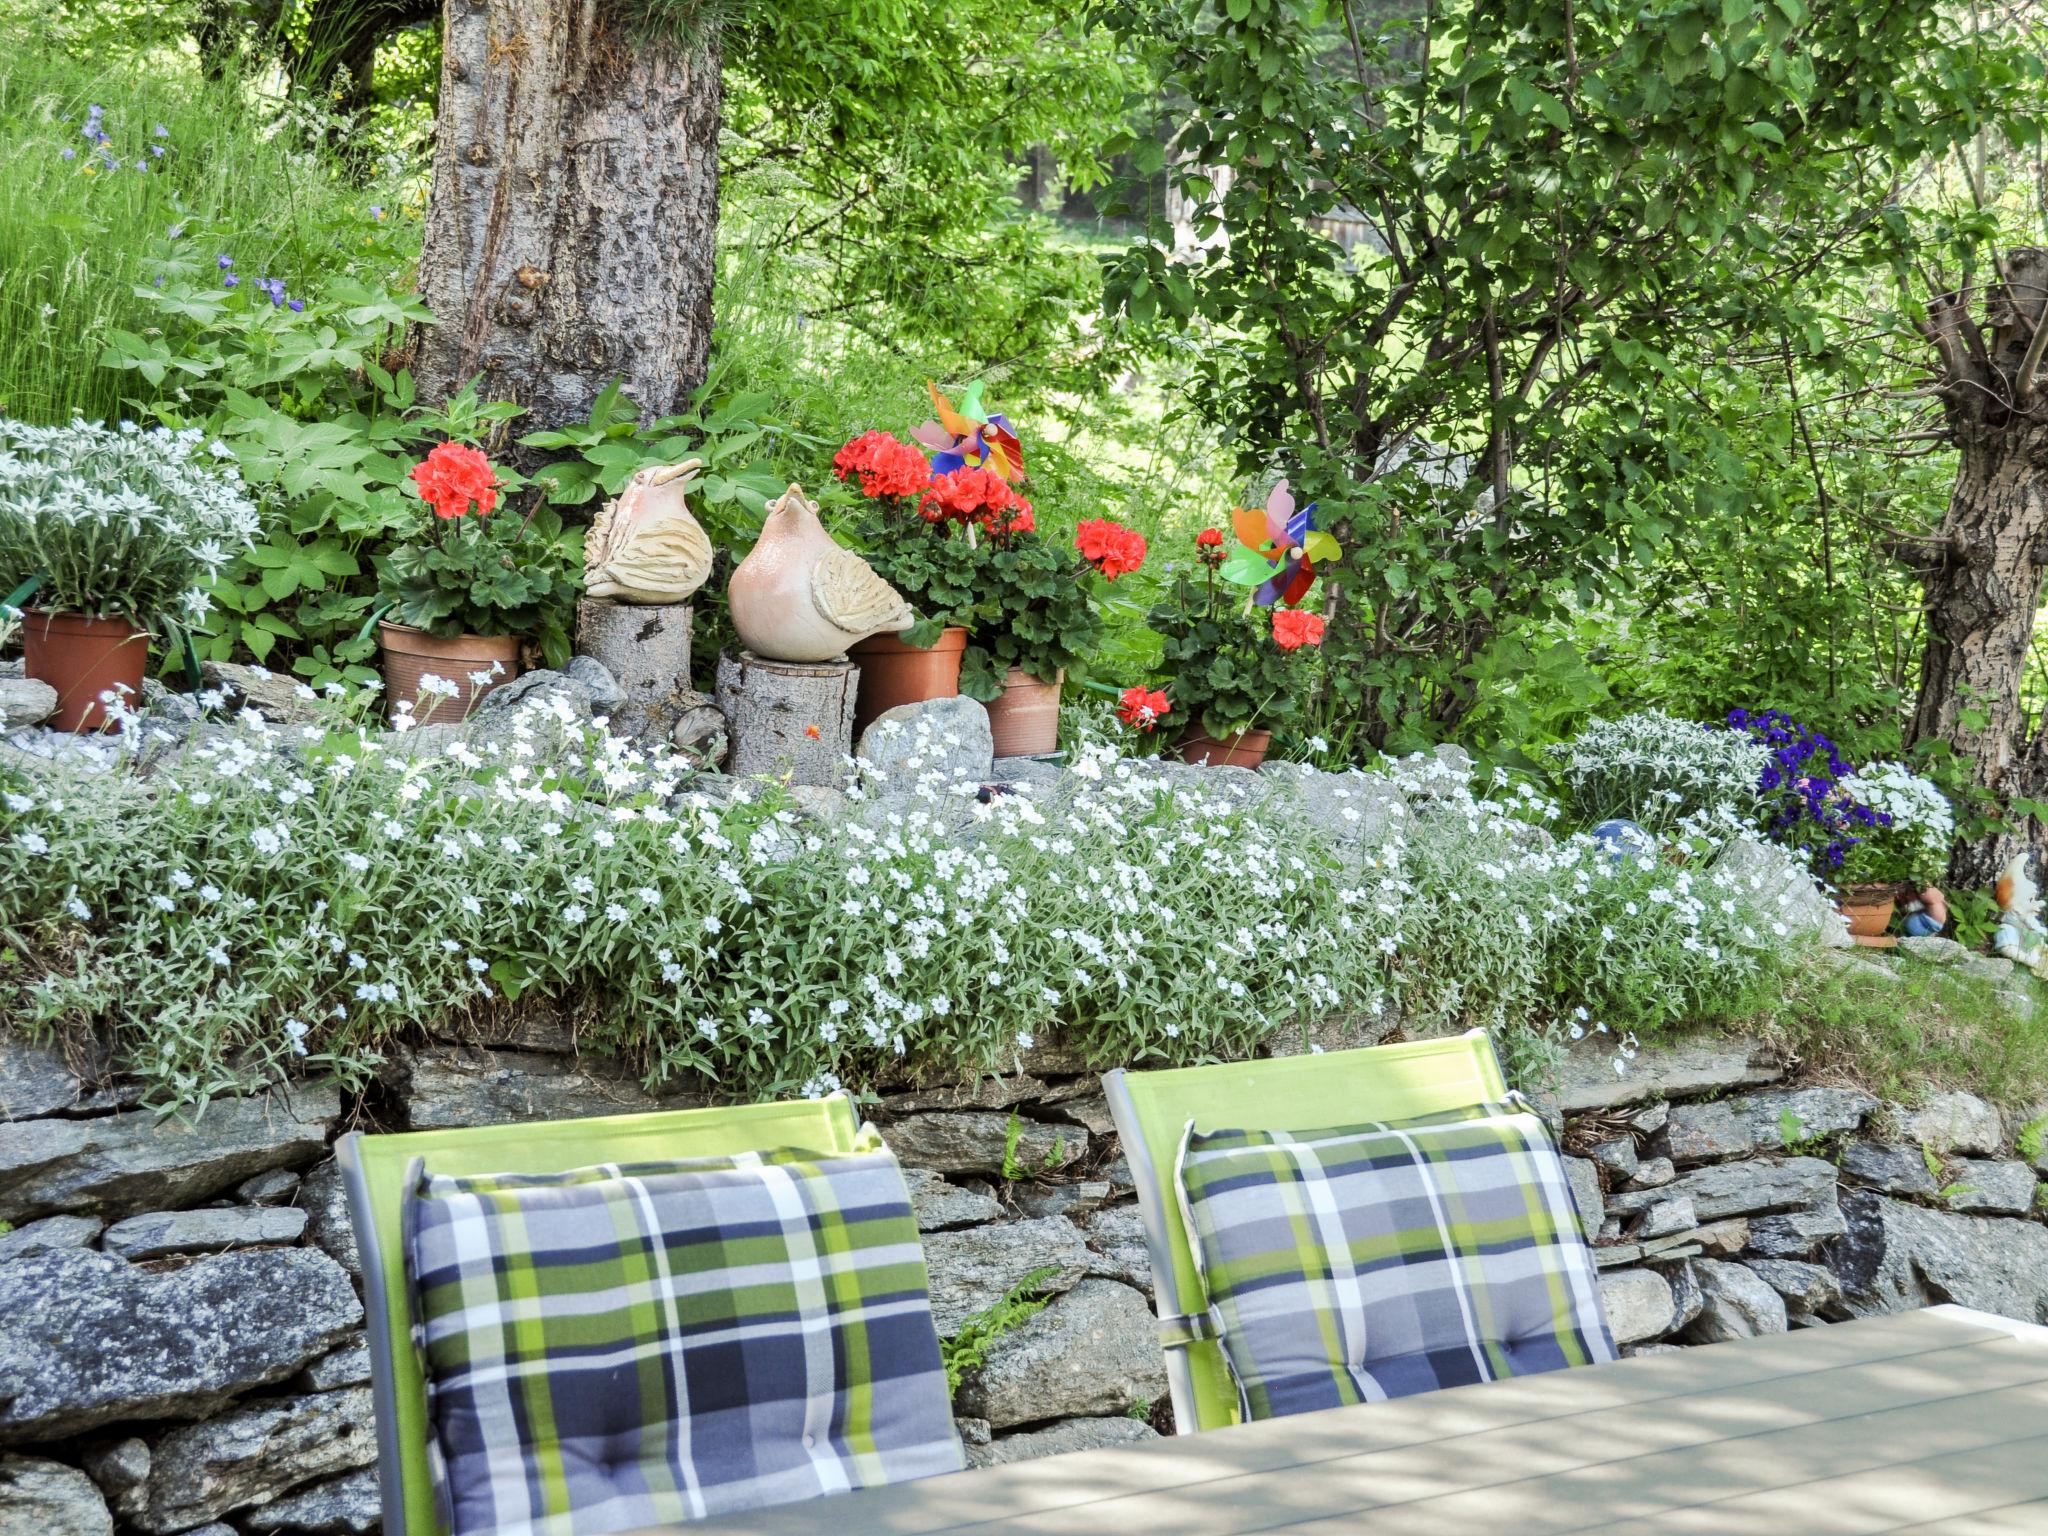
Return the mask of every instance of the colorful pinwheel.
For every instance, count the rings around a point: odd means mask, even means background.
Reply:
[[[933,451],[932,470],[934,477],[962,468],[985,468],[1007,482],[1023,478],[1024,466],[1021,444],[1004,414],[987,412],[982,403],[983,381],[976,380],[964,390],[958,409],[928,381],[928,387],[938,418],[914,430],[911,435],[920,444]]]
[[[1306,596],[1315,579],[1316,563],[1335,563],[1341,555],[1334,537],[1317,529],[1315,522],[1316,502],[1297,510],[1287,479],[1276,483],[1263,510],[1234,508],[1231,521],[1240,546],[1232,550],[1218,571],[1225,580],[1254,589],[1253,598],[1261,606],[1298,605]]]

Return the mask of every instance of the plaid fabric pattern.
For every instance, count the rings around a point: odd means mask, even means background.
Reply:
[[[922,1249],[900,1167],[875,1137],[874,1148],[839,1157],[784,1151],[646,1165],[604,1165],[556,1175],[445,1176],[416,1172],[406,1207],[407,1243],[444,1517],[454,1535],[581,1536],[686,1520],[958,1470],[963,1466],[930,1304]]]
[[[1594,1266],[1555,1145],[1539,1117],[1508,1104],[1421,1118],[1296,1134],[1186,1129],[1178,1159],[1177,1186],[1207,1295],[1208,1313],[1238,1387],[1245,1419],[1262,1419],[1613,1359],[1616,1353],[1600,1307]]]

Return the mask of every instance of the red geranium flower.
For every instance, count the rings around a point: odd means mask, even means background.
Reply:
[[[872,499],[916,497],[931,483],[930,465],[916,448],[883,431],[870,431],[846,443],[833,459],[834,473],[843,480],[855,475],[864,494]]]
[[[1147,543],[1142,535],[1111,520],[1093,519],[1081,522],[1077,529],[1076,544],[1085,559],[1099,570],[1107,581],[1140,568],[1147,551]]]
[[[1021,510],[1009,520],[1003,531],[1008,534],[1035,532],[1035,519],[1033,511],[1028,502],[1024,502],[1020,500]]]
[[[973,522],[993,526],[998,516],[1015,511],[1015,515],[1029,517],[1030,503],[1017,495],[1008,483],[987,469],[964,467],[932,479],[920,502],[919,513],[930,522]]]
[[[1120,696],[1119,717],[1125,724],[1147,732],[1155,729],[1161,719],[1171,713],[1172,706],[1168,694],[1162,690],[1148,691],[1141,686],[1126,689]]]
[[[1310,610],[1275,607],[1272,618],[1272,631],[1275,642],[1281,649],[1291,651],[1307,646],[1321,646],[1327,624],[1321,615]]]
[[[493,511],[497,497],[495,472],[487,457],[477,449],[454,442],[444,442],[434,447],[423,461],[415,466],[410,475],[420,493],[440,519],[460,518],[474,506],[480,516]]]
[[[1196,544],[1200,547],[1205,548],[1220,547],[1223,542],[1222,530],[1212,527],[1202,529],[1196,536]]]

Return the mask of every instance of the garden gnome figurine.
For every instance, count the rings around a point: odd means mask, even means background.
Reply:
[[[859,641],[878,634],[894,633],[912,625],[916,616],[903,597],[856,554],[836,544],[819,519],[817,505],[806,499],[800,486],[791,483],[784,496],[770,504],[759,541],[731,575],[728,590],[731,621],[742,642],[755,656],[774,661],[813,663],[833,660]]]
[[[1944,893],[1937,887],[1931,885],[1919,891],[1916,897],[1907,904],[1903,930],[1907,937],[1931,937],[1939,935],[1948,924],[1949,910]]]
[[[593,524],[585,546],[586,596],[639,607],[685,603],[703,584],[711,571],[713,552],[709,538],[687,507],[686,497],[703,465],[701,459],[691,458],[674,465],[647,466],[634,473],[617,499],[607,504]]]
[[[2039,972],[2048,956],[2044,943],[2048,937],[2041,918],[2041,899],[2028,871],[2028,856],[2022,853],[2014,855],[1995,882],[1994,893],[2002,916],[1993,934],[1993,950],[2000,955]]]

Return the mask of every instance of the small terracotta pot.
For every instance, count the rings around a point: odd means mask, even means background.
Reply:
[[[1836,908],[1846,920],[1851,938],[1859,945],[1867,947],[1889,947],[1890,942],[1885,937],[1896,907],[1896,894],[1891,887],[1852,888],[1841,893],[1836,900]]]
[[[854,720],[855,740],[878,715],[896,706],[958,696],[960,671],[968,632],[963,626],[947,626],[930,649],[908,645],[893,635],[873,636],[850,647],[849,656],[861,668]]]
[[[1179,745],[1183,761],[1192,764],[1256,768],[1263,762],[1270,746],[1271,732],[1266,729],[1250,729],[1220,740],[1209,736],[1197,726],[1190,725],[1180,736]]]
[[[1000,696],[986,704],[997,758],[1047,755],[1057,750],[1060,700],[1064,675],[1063,668],[1051,682],[1042,682],[1021,668],[1013,667],[1007,673]]]
[[[114,723],[100,696],[114,691],[133,709],[141,709],[150,634],[123,617],[99,618],[77,613],[29,609],[23,618],[25,676],[48,683],[58,693],[59,707],[46,723],[56,729],[82,733],[110,730]]]
[[[389,708],[394,715],[400,702],[413,703],[415,724],[455,723],[467,718],[477,701],[518,674],[519,637],[463,635],[441,639],[413,626],[385,621],[379,625],[383,672]],[[454,694],[438,693],[421,709],[420,680],[430,674],[454,686]],[[472,674],[492,674],[487,682],[477,683]]]

